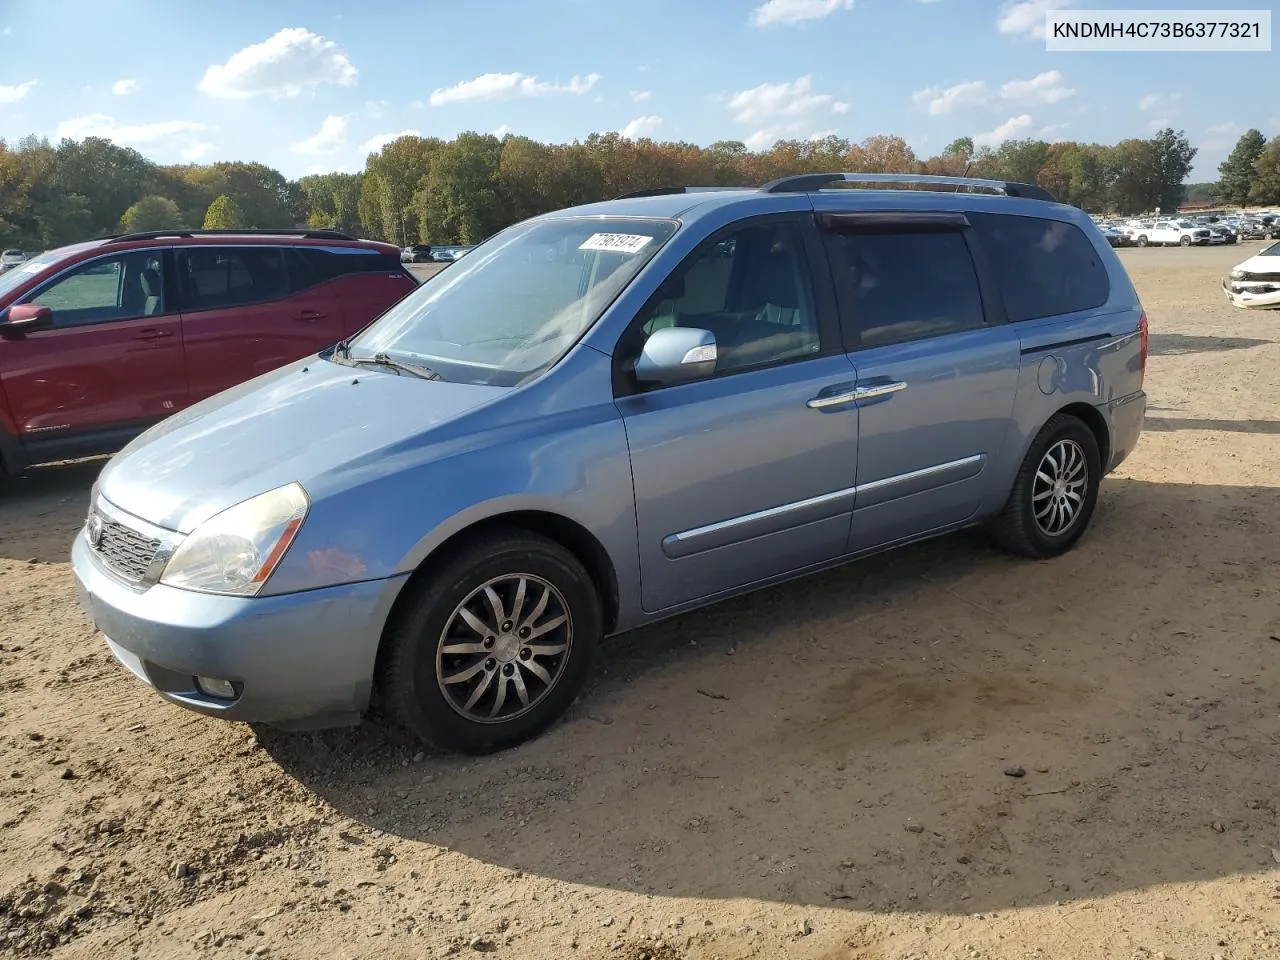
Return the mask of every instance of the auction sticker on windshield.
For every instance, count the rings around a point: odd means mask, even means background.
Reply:
[[[580,245],[579,250],[609,251],[630,254],[638,252],[654,239],[646,235],[607,233],[595,233]]]

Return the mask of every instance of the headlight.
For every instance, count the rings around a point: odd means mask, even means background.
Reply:
[[[301,485],[295,482],[236,504],[199,525],[179,546],[166,566],[160,582],[173,587],[214,594],[252,596],[259,592],[291,544],[308,511],[309,499]]]
[[[1245,278],[1246,274],[1244,271],[1237,268],[1230,271],[1229,275],[1231,279],[1239,280]]]

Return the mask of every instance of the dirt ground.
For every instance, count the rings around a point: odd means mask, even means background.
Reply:
[[[567,721],[533,744],[484,760],[426,757],[378,726],[294,735],[204,719],[165,704],[117,666],[77,612],[66,557],[99,462],[35,470],[0,498],[0,955],[76,958],[429,958],[485,952],[520,958],[919,960],[926,958],[1257,958],[1280,952],[1280,479],[1280,313],[1247,314],[1227,306],[1217,279],[1260,245],[1123,252],[1151,318],[1150,414],[1140,448],[1105,485],[1092,531],[1073,554],[1045,564],[1006,557],[970,534],[945,538],[695,614],[621,639],[607,649],[591,689]]]

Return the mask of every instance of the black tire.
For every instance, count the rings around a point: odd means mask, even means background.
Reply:
[[[416,595],[400,610],[384,636],[377,677],[381,707],[389,718],[435,749],[482,755],[517,744],[540,734],[562,714],[583,687],[603,631],[602,603],[589,573],[572,553],[548,538],[521,529],[484,534],[468,544],[416,586]],[[459,606],[476,591],[497,578],[522,575],[552,585],[567,614],[567,634],[558,627],[556,637],[568,636],[567,648],[549,671],[554,681],[537,700],[531,690],[527,711],[508,720],[485,721],[467,717],[444,691],[446,671],[442,651],[445,631]],[[511,667],[523,689],[536,681],[513,660],[492,668],[484,666],[500,687],[509,686],[502,672]],[[487,690],[475,706],[477,711],[491,701]],[[471,652],[486,663],[496,662],[494,657]],[[512,641],[516,626],[503,635]],[[478,673],[473,689],[486,675]],[[510,596],[503,604],[519,605]]]
[[[1057,414],[1048,421],[1033,441],[1018,472],[1006,505],[991,526],[991,533],[997,544],[1012,553],[1038,559],[1057,557],[1074,547],[1086,530],[1095,509],[1102,470],[1097,440],[1091,430],[1079,419],[1068,414]],[[1087,473],[1081,493],[1082,501],[1069,525],[1056,532],[1048,532],[1036,518],[1036,488],[1039,469],[1047,454],[1063,442],[1073,443],[1083,456]]]
[[[1137,246],[1142,247],[1147,247],[1149,242],[1148,239],[1145,235],[1140,235],[1136,241]]]
[[[1192,243],[1192,238],[1188,236],[1182,236],[1179,242],[1181,246],[1185,247],[1189,247]]]

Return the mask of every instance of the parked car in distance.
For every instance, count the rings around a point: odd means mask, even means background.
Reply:
[[[0,276],[0,463],[11,474],[36,463],[113,452],[147,427],[185,407],[332,344],[358,330],[418,285],[400,263],[396,248],[324,231],[248,232],[185,231],[134,234],[51,250]]]
[[[1115,225],[1107,224],[1098,228],[1111,247],[1122,247],[1132,245],[1134,241],[1129,234],[1123,229]]]
[[[28,259],[26,254],[22,250],[16,249],[5,249],[0,255],[0,273],[4,273],[22,264]]]
[[[1240,239],[1280,239],[1280,225],[1274,226],[1259,219],[1247,219],[1240,225]]]
[[[1207,227],[1199,226],[1187,221],[1166,220],[1146,221],[1129,229],[1136,245],[1142,247],[1150,245],[1210,245],[1213,241],[1213,235]]]
[[[1219,239],[1219,242],[1227,244],[1234,244],[1239,241],[1238,231],[1225,222],[1218,222],[1209,227],[1212,234]]]
[[[81,603],[117,658],[169,701],[211,716],[308,726],[356,722],[376,685],[384,712],[427,743],[477,753],[517,743],[547,727],[577,695],[601,639],[728,597],[946,531],[984,525],[1012,553],[1047,559],[1070,549],[1087,530],[1102,480],[1138,443],[1145,410],[1146,316],[1118,258],[1086,215],[1033,185],[908,175],[817,174],[783,178],[756,189],[673,189],[545,214],[508,228],[420,287],[371,325],[322,352],[203,402],[151,429],[105,466],[71,555]],[[910,185],[924,189],[851,189],[841,184]]]
[[[417,244],[404,247],[401,252],[401,261],[408,263],[421,263],[432,262],[433,258],[433,249],[430,245],[422,244]]]
[[[1225,294],[1232,304],[1239,308],[1275,309],[1280,307],[1280,241],[1270,246],[1236,266],[1222,283]]]

